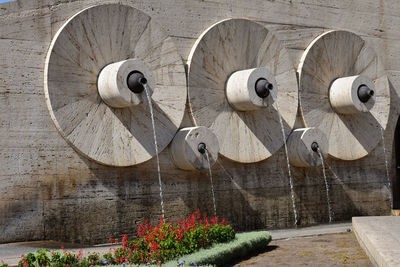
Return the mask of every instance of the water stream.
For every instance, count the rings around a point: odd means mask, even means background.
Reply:
[[[385,142],[384,131],[382,127],[380,127],[382,141],[382,145],[384,154],[384,158],[386,171],[386,185],[389,192],[390,201],[391,205],[391,209],[393,209],[392,193],[391,186],[391,181],[389,171],[389,166],[387,158],[386,146]]]
[[[211,190],[213,202],[214,213],[214,217],[217,217],[216,203],[214,189],[212,173],[208,150],[206,148],[205,153],[208,162],[209,170],[209,175],[211,187]]]
[[[228,178],[229,178],[236,188],[236,189],[241,190],[243,190],[243,188],[235,181],[233,177],[225,168],[220,162],[219,159],[217,159],[216,163],[217,161],[217,163],[222,169],[225,173]]]
[[[286,159],[287,163],[289,180],[291,195],[292,204],[294,215],[295,222],[294,224],[296,227],[298,223],[297,212],[295,204],[295,196],[294,192],[293,179],[292,177],[290,163],[288,154],[288,150],[286,140],[286,136],[284,128],[283,120],[281,115],[279,106],[276,100],[275,102],[276,108],[278,113],[281,127],[282,135],[284,143]]]
[[[326,166],[330,171],[335,179],[343,186],[345,186],[345,184],[343,182],[333,170],[331,167],[328,163],[325,163]]]
[[[322,166],[323,176],[325,183],[327,199],[328,210],[329,216],[329,222],[332,222],[332,213],[330,197],[329,192],[329,185],[327,179],[325,167],[324,160],[323,156],[319,148],[317,148],[317,152],[321,160]]]
[[[160,197],[161,205],[162,217],[165,218],[164,203],[163,197],[162,182],[161,177],[160,164],[158,152],[158,148],[156,132],[155,125],[154,115],[152,103],[150,94],[150,90],[147,84],[144,84],[145,91],[150,111],[152,124],[153,129],[153,133],[155,149],[157,164],[158,177],[159,183]]]

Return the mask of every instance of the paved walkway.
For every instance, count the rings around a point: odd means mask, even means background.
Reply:
[[[293,229],[271,230],[272,238],[273,240],[277,240],[294,238],[323,235],[326,234],[340,233],[345,232],[352,229],[352,223],[334,223],[332,224],[326,224],[308,227]]]
[[[365,250],[370,257],[371,261],[373,261],[376,266],[400,266],[400,216],[380,216],[378,217],[353,217],[353,225],[354,231],[360,244]]]
[[[78,252],[80,248],[82,248],[84,255],[95,252],[102,253],[108,252],[113,246],[107,245],[100,245],[89,247],[83,247],[78,244],[71,244],[52,241],[37,241],[33,242],[26,242],[16,243],[0,244],[0,264],[2,260],[6,263],[13,265],[17,264],[22,254],[26,254],[30,252],[34,252],[41,248],[46,248],[52,250],[59,250],[63,244],[66,250]],[[329,224],[295,229],[273,230],[271,232],[273,240],[279,240],[311,236],[315,236],[334,233],[341,233],[351,228],[351,223],[337,223],[333,224]]]
[[[237,264],[235,267],[277,267],[290,266],[341,267],[373,267],[365,252],[360,246],[353,232],[345,233],[328,234],[279,240],[274,240],[270,243],[266,252],[256,255]]]

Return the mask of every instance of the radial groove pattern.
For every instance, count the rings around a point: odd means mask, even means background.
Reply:
[[[220,154],[234,161],[246,163],[261,161],[269,157],[283,145],[283,140],[278,113],[275,108],[271,107],[259,110],[242,112],[236,111],[229,105],[225,95],[225,85],[230,75],[235,71],[260,67],[266,67],[275,76],[278,87],[278,94],[277,101],[282,114],[286,136],[288,136],[294,124],[298,105],[298,96],[295,70],[286,50],[271,32],[260,24],[245,19],[233,19],[220,22],[205,31],[191,51],[189,71],[189,101],[192,117],[196,125],[209,127],[217,136],[220,146]]]
[[[336,158],[346,160],[354,160],[366,156],[378,143],[381,139],[381,128],[385,129],[387,124],[390,105],[390,98],[389,83],[382,64],[374,50],[367,46],[364,40],[355,34],[344,31],[330,31],[318,37],[312,42],[303,55],[299,68],[299,93],[301,111],[304,122],[307,127],[317,127],[325,133],[329,141],[329,154]],[[329,87],[335,79],[355,75],[364,75],[374,82],[376,89],[376,102],[373,108],[369,112],[347,115],[335,113],[330,104],[329,97]]]
[[[115,166],[129,166],[143,162],[155,156],[155,151],[149,107],[147,102],[129,108],[117,109],[111,108],[104,103],[98,93],[97,86],[97,78],[102,68],[108,64],[132,58],[140,59],[153,71],[156,84],[152,94],[159,152],[169,144],[181,123],[185,107],[186,97],[186,81],[184,67],[176,48],[171,39],[150,17],[135,8],[118,4],[111,4],[92,7],[82,11],[67,21],[57,33],[52,42],[47,57],[45,71],[45,94],[49,110],[56,127],[67,141],[80,152],[87,157],[103,164]]]

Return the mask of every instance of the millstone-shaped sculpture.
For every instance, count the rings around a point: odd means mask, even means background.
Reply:
[[[278,110],[282,115],[286,139],[294,125],[298,104],[298,97],[296,73],[287,51],[273,33],[260,24],[244,19],[229,19],[216,24],[204,32],[194,46],[189,57],[188,91],[190,108],[194,124],[208,127],[216,134],[220,147],[220,153],[231,160],[244,163],[257,162],[268,158],[283,145],[283,139]]]
[[[173,140],[170,147],[171,156],[176,166],[185,170],[197,170],[208,169],[213,166],[218,158],[219,147],[217,138],[214,133],[207,128],[202,126],[198,127],[188,127],[179,130]]]
[[[46,60],[44,84],[47,105],[55,125],[64,138],[77,150],[87,157],[99,163],[115,166],[129,166],[143,162],[155,156],[155,150],[150,111],[145,87],[151,99],[154,111],[155,124],[159,151],[165,148],[173,138],[183,118],[186,99],[186,82],[184,66],[172,40],[149,16],[132,7],[118,4],[111,4],[92,7],[81,11],[66,22],[56,34],[51,44]]]
[[[289,159],[291,165],[298,167],[316,167],[321,165],[322,161],[321,156],[325,157],[328,150],[328,141],[326,137],[322,131],[316,128],[299,128],[294,130],[293,130],[289,137],[287,142]]]
[[[306,127],[316,127],[323,131],[329,140],[328,153],[335,158],[346,160],[355,160],[363,157],[373,150],[382,138],[381,131],[386,128],[390,106],[390,99],[389,82],[380,59],[376,54],[374,50],[367,46],[365,40],[353,33],[345,31],[331,31],[321,35],[312,42],[304,53],[299,66],[299,95],[301,112]]]

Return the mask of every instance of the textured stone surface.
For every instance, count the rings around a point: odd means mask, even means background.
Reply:
[[[287,142],[289,160],[291,165],[298,167],[314,167],[321,166],[323,159],[320,157],[326,158],[328,149],[328,141],[326,137],[322,131],[317,128],[299,128],[293,130],[289,136]],[[318,146],[315,148],[312,146],[314,145]]]
[[[392,147],[394,130],[400,111],[400,31],[400,2],[396,0],[380,0],[286,1],[214,0],[205,2],[196,0],[106,0],[18,0],[0,5],[0,209],[0,242],[47,239],[93,243],[106,242],[109,236],[117,237],[122,233],[134,234],[137,222],[145,218],[157,221],[161,213],[155,160],[127,168],[116,168],[100,165],[81,156],[63,139],[54,126],[46,106],[43,87],[45,59],[51,41],[58,29],[72,16],[83,9],[99,3],[124,3],[145,12],[161,25],[175,42],[178,51],[185,62],[196,40],[204,30],[220,20],[235,17],[244,17],[256,20],[275,32],[275,36],[282,41],[296,67],[304,50],[314,38],[329,29],[344,29],[357,33],[370,44],[382,59],[391,81],[391,110],[388,124],[384,133],[390,176],[395,170],[392,161]],[[267,160],[251,164],[238,164],[221,157],[212,168],[218,216],[228,218],[237,231],[292,227],[294,222],[289,191],[288,173],[283,147]],[[381,140],[368,156],[356,161],[341,161],[330,158],[326,160],[329,167],[327,171],[331,201],[335,221],[349,220],[352,216],[390,214],[389,193],[385,185],[387,181],[383,144]],[[207,171],[183,171],[174,167],[168,149],[160,154],[166,217],[174,221],[198,208],[212,215],[213,207]],[[325,188],[321,168],[293,168],[295,197],[301,226],[329,221]],[[180,127],[193,126],[187,112]],[[295,127],[304,127],[298,115]]]
[[[344,160],[355,160],[365,156],[374,149],[382,138],[381,130],[386,129],[390,108],[390,92],[388,79],[381,59],[374,50],[359,36],[347,31],[330,31],[319,36],[309,45],[304,53],[299,65],[299,97],[301,114],[307,127],[318,127],[327,136],[329,143],[328,153],[333,157]],[[373,98],[364,104],[359,101],[357,108],[339,107],[339,103],[345,105],[344,101],[335,89],[337,83],[344,79],[337,79],[356,75],[362,75],[360,79],[366,81],[362,84],[375,86],[376,91]],[[336,101],[329,97],[335,94]],[[349,90],[353,94],[357,94],[353,90]],[[366,112],[355,112],[361,110]],[[358,100],[357,96],[352,97]]]
[[[227,158],[237,162],[246,163],[253,163],[267,159],[282,147],[284,143],[282,131],[285,131],[285,140],[289,134],[295,122],[298,104],[298,91],[295,71],[288,52],[282,44],[271,31],[259,24],[249,20],[239,19],[232,19],[220,22],[210,28],[201,35],[192,50],[189,58],[188,83],[188,100],[194,124],[209,127],[217,135],[220,146],[220,154]],[[271,80],[275,86],[274,93],[265,100],[257,96],[254,89],[256,81],[259,76]],[[232,90],[237,92],[232,83],[237,85],[238,80],[248,84],[244,91],[248,93],[247,87],[253,87],[252,94],[244,103],[231,103],[242,97],[233,97]],[[267,100],[276,97],[275,101]],[[282,116],[282,128],[280,120]]]
[[[218,158],[219,146],[216,135],[206,127],[202,126],[200,127],[188,127],[180,129],[175,136],[170,145],[171,158],[176,166],[184,170],[199,170],[210,169],[214,165]]]
[[[150,107],[146,92],[139,94],[132,93],[126,84],[127,76],[133,71],[140,71],[148,77],[148,93],[152,103],[157,137],[158,151],[162,151],[171,141],[182,122],[186,99],[186,79],[183,63],[172,40],[157,23],[144,13],[127,5],[110,4],[91,7],[77,14],[60,28],[53,39],[46,58],[44,85],[46,102],[54,124],[67,141],[85,156],[102,164],[121,167],[135,165],[151,159],[156,155]],[[118,85],[122,90],[124,97],[108,99],[102,99],[106,94],[99,94],[97,83],[104,84],[104,76],[99,74],[104,67],[106,71],[110,64],[130,59],[121,65],[122,79]]]

